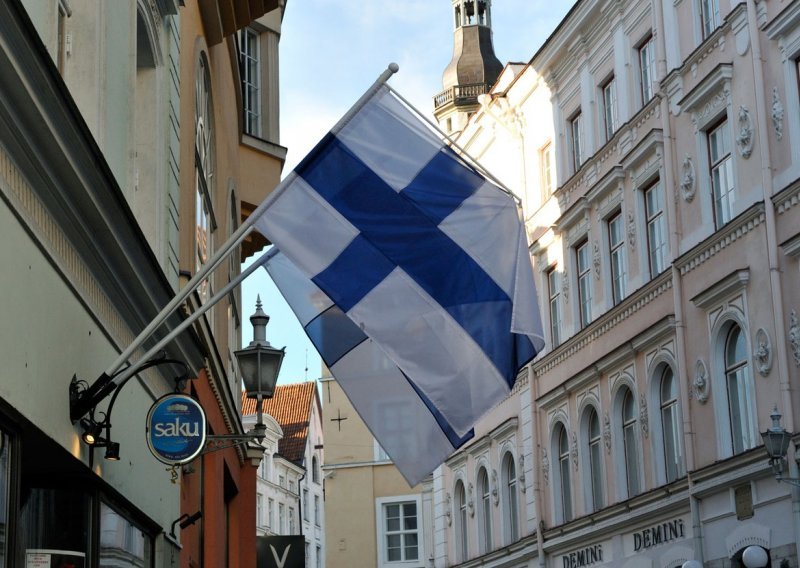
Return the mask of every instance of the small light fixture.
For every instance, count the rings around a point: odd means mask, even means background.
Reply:
[[[107,441],[106,451],[104,457],[106,460],[113,461],[120,461],[120,444],[117,442]]]
[[[761,433],[762,438],[764,442],[765,449],[769,456],[769,461],[776,479],[779,482],[783,481],[796,486],[800,486],[800,480],[783,476],[784,463],[786,460],[787,451],[793,435],[792,433],[786,431],[780,424],[781,414],[779,413],[776,404],[770,416],[772,420],[772,427]]]
[[[100,433],[102,429],[102,425],[88,419],[80,420],[84,430],[82,434],[82,438],[85,443],[90,446],[96,445],[100,439]]]
[[[769,556],[766,550],[760,546],[754,545],[746,547],[742,554],[742,562],[746,568],[765,568],[769,562]]]

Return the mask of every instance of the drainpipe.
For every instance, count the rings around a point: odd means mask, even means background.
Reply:
[[[539,417],[539,410],[536,401],[538,397],[538,387],[532,365],[528,366],[530,388],[532,399],[533,425],[532,440],[533,438],[532,453],[530,461],[532,465],[532,488],[534,496],[534,512],[537,522],[536,533],[538,564],[541,568],[545,568],[546,564],[546,560],[544,550],[544,541],[542,531],[544,525],[542,507],[542,497],[543,493],[539,479],[540,474],[537,456],[537,441],[539,437],[538,432],[540,428]]]
[[[789,356],[785,342],[782,337],[786,329],[783,312],[784,306],[780,277],[780,268],[778,256],[777,231],[774,206],[771,199],[774,191],[769,142],[769,133],[768,126],[770,119],[766,112],[765,79],[756,11],[755,0],[746,0],[749,36],[752,53],[756,118],[755,122],[760,146],[760,162],[765,215],[765,230],[767,238],[767,251],[776,339],[775,343],[777,366],[780,383],[780,403],[788,432],[794,432],[794,416],[792,400],[792,390],[789,378]],[[791,490],[795,545],[800,551],[800,488],[792,486]],[[788,457],[789,473],[790,477],[798,478],[798,466],[793,445],[791,445]]]
[[[298,513],[299,517],[298,521],[299,529],[300,527],[299,535],[303,536],[303,520],[302,497],[302,491],[301,482],[306,478],[306,471],[298,479],[298,495],[297,493],[298,500]]]
[[[655,35],[657,44],[656,57],[658,84],[663,131],[663,154],[664,182],[668,222],[670,226],[669,237],[671,255],[675,258],[679,257],[682,232],[678,218],[676,200],[670,194],[677,189],[674,171],[674,158],[673,139],[671,131],[669,100],[662,87],[662,83],[667,75],[666,47],[665,38],[666,32],[663,14],[663,0],[653,0],[651,7],[654,18]],[[685,465],[687,473],[690,513],[693,527],[693,544],[695,559],[703,564],[704,559],[703,531],[700,516],[700,498],[693,494],[693,481],[691,473],[696,467],[693,423],[690,410],[690,396],[687,388],[683,386],[680,390],[682,413]],[[671,269],[673,296],[673,305],[675,318],[676,354],[677,363],[684,368],[678,370],[678,376],[689,375],[689,367],[686,352],[686,328],[683,301],[684,296],[682,278],[679,267],[671,261]]]

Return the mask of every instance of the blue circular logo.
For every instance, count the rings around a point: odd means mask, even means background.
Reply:
[[[160,461],[169,465],[180,465],[192,461],[205,447],[207,428],[205,413],[199,403],[190,396],[181,394],[169,394],[155,401],[148,412],[146,428],[148,446],[152,454]]]

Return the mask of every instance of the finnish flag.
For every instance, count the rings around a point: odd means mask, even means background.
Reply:
[[[328,134],[287,178],[255,225],[291,262],[298,278],[307,284],[282,285],[276,271],[278,255],[265,264],[325,362],[369,428],[412,486],[468,439],[477,420],[510,393],[519,370],[541,350],[544,343],[525,228],[516,202],[466,163],[383,84],[335,133]],[[398,434],[381,414],[398,415],[397,423],[420,428],[416,442],[394,442],[387,437]]]

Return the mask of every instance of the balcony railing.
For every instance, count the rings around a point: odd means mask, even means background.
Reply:
[[[434,108],[437,109],[442,106],[449,103],[461,104],[466,103],[475,103],[480,95],[488,93],[492,85],[487,83],[479,83],[475,84],[460,85],[449,88],[441,92],[434,97]]]

